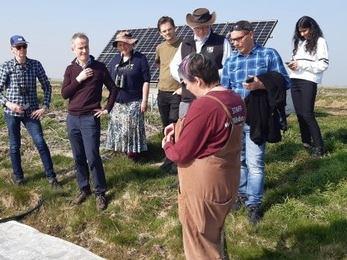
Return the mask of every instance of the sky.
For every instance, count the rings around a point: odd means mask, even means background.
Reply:
[[[258,21],[275,19],[279,21],[266,44],[267,47],[275,48],[279,53],[284,61],[290,60],[293,47],[292,40],[296,22],[301,16],[306,15],[310,16],[318,22],[328,43],[330,64],[328,70],[324,73],[322,86],[347,86],[345,63],[346,55],[344,48],[347,39],[343,24],[346,23],[346,10],[341,6],[342,0],[319,1],[313,0],[262,0],[235,1],[227,0],[182,0],[170,1],[150,0],[146,1],[138,0],[129,1],[115,0],[100,0],[96,1],[66,0],[53,1],[49,0],[18,0],[14,1],[2,0],[0,14],[0,64],[14,57],[10,49],[9,39],[13,35],[22,35],[29,43],[27,56],[41,62],[49,78],[54,79],[62,79],[67,65],[73,60],[74,56],[70,48],[71,36],[77,32],[83,32],[87,34],[90,40],[90,53],[97,58],[111,39],[117,30],[156,27],[158,19],[164,15],[172,17],[177,25],[186,25],[186,15],[193,12],[197,8],[204,7],[217,14],[216,23],[235,22],[239,20]]]

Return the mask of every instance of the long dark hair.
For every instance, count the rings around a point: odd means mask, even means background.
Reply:
[[[317,42],[319,38],[320,37],[324,37],[321,29],[317,22],[312,18],[308,16],[302,16],[297,22],[295,28],[293,39],[294,44],[293,55],[295,55],[296,54],[299,42],[305,40],[305,38],[301,36],[299,29],[300,28],[308,28],[310,29],[308,38],[306,41],[305,47],[305,51],[306,51],[311,54],[311,55],[316,53],[317,47]]]

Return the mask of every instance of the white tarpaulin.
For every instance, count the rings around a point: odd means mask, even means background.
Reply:
[[[51,259],[78,260],[102,260],[105,258],[102,258],[81,247],[69,242],[40,232],[32,227],[13,221],[10,221],[0,224],[0,260],[46,260]]]

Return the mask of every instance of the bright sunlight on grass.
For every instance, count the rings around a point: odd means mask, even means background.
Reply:
[[[96,210],[94,197],[79,206],[73,206],[70,202],[78,193],[73,166],[74,164],[65,130],[66,102],[60,98],[59,86],[55,86],[51,109],[42,121],[47,142],[52,152],[55,169],[59,179],[64,186],[64,190],[51,190],[45,177],[39,156],[25,130],[23,129],[22,162],[28,182],[24,187],[16,187],[11,180],[12,172],[8,154],[8,138],[2,110],[0,114],[0,163],[0,219],[21,213],[35,206],[41,198],[46,198],[42,207],[20,221],[43,232],[77,244],[107,259],[184,259],[180,225],[177,213],[177,190],[167,188],[176,179],[159,169],[159,165],[164,155],[161,146],[160,124],[157,110],[146,114],[146,120],[149,131],[149,150],[136,162],[115,153],[101,149],[108,183],[107,195],[109,202],[107,210],[101,213]],[[245,209],[229,215],[226,220],[225,231],[228,255],[232,259],[347,259],[347,237],[345,233],[347,229],[347,162],[347,91],[342,88],[320,88],[317,99],[317,119],[321,128],[327,151],[325,158],[313,159],[301,146],[298,125],[294,114],[288,117],[289,130],[284,134],[282,143],[268,144],[266,158],[266,170],[265,193],[262,208],[265,218],[256,226],[251,226],[248,222]],[[107,124],[107,116],[103,120],[102,142],[104,141]]]

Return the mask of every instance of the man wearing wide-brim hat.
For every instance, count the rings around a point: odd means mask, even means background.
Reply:
[[[199,8],[186,15],[186,23],[193,31],[193,37],[186,38],[181,44],[170,64],[170,72],[175,79],[180,82],[180,79],[178,75],[178,67],[184,57],[193,52],[201,53],[212,57],[218,67],[220,74],[224,63],[227,57],[230,56],[232,49],[230,43],[226,37],[217,34],[212,31],[212,26],[215,22],[217,16],[215,12],[210,13],[209,9],[203,8]],[[180,105],[180,117],[182,118],[185,114],[190,104],[196,97],[184,87],[182,89],[182,101]]]
[[[196,27],[207,25],[211,25],[215,23],[216,19],[216,14],[217,13],[213,12],[210,14],[209,10],[205,8],[197,8],[193,13],[193,14],[188,13],[186,16],[186,21],[189,27],[193,28]]]
[[[203,203],[197,203],[196,198],[201,196],[195,193],[196,187],[190,186],[185,182],[185,190],[191,192],[185,194],[184,198],[178,200],[179,216],[182,226],[183,232],[183,242],[185,255],[187,260],[194,259],[204,260],[211,259],[221,259],[222,257],[220,250],[220,234],[225,218],[219,208],[207,201]],[[186,14],[186,21],[188,25],[193,31],[193,36],[184,40],[179,47],[170,65],[170,70],[173,77],[179,82],[178,68],[183,58],[192,53],[196,52],[211,57],[218,68],[220,74],[224,63],[231,53],[231,46],[227,38],[215,33],[210,29],[216,20],[216,12],[211,12],[205,8],[198,8],[191,14]],[[190,104],[196,97],[182,84],[182,100],[179,110],[180,118],[177,123],[178,127],[182,123],[182,119],[188,109]],[[185,173],[178,164],[178,176],[180,180]],[[209,190],[210,183],[206,180],[204,192]],[[207,192],[204,198],[214,197]]]

